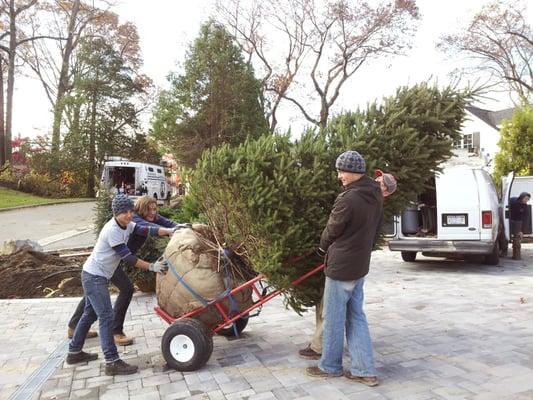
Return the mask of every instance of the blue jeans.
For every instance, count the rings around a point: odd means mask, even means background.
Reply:
[[[108,288],[109,280],[102,276],[95,275],[82,271],[82,283],[86,300],[84,310],[75,330],[74,335],[69,345],[69,353],[79,353],[83,347],[87,333],[94,322],[99,319],[99,334],[102,348],[106,362],[113,362],[119,359],[119,357],[116,346],[114,342],[113,329],[114,316]]]
[[[348,349],[351,360],[350,365],[350,373],[356,376],[365,377],[376,376],[376,371],[374,365],[371,340],[366,317],[363,311],[364,295],[364,277],[354,281],[338,281],[326,277],[324,297],[324,325],[322,355],[318,365],[320,369],[329,373],[338,373],[343,371],[342,361],[344,342],[344,334],[346,334]]]
[[[128,276],[120,264],[115,271],[115,272],[110,280],[112,284],[119,289],[119,293],[115,302],[114,309],[114,317],[113,334],[124,334],[123,330],[123,326],[126,314],[134,292],[134,287]],[[83,297],[77,307],[68,324],[71,329],[75,330],[78,323],[83,313],[85,306],[85,297]]]

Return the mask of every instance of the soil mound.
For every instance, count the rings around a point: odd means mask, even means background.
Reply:
[[[27,249],[22,249],[13,254],[0,256],[0,299],[78,296],[83,296],[83,290],[81,284],[81,268],[87,256],[61,257]]]

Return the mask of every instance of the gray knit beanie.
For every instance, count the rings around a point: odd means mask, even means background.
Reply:
[[[356,151],[347,151],[338,156],[334,167],[338,170],[343,171],[355,173],[366,173],[366,166],[364,158]]]
[[[133,210],[134,206],[133,201],[129,199],[127,195],[123,194],[118,194],[113,198],[112,203],[112,211],[114,216],[116,216],[122,213],[126,212],[130,210]]]

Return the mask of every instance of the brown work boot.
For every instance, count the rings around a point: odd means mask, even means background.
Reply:
[[[362,377],[354,375],[353,375],[348,371],[347,370],[344,374],[345,377],[349,379],[363,384],[367,386],[372,387],[377,386],[379,383],[377,377],[373,376],[374,377]]]
[[[70,365],[71,364],[76,364],[95,360],[98,358],[98,354],[94,353],[87,353],[83,351],[82,351],[78,353],[68,353],[68,354],[66,358],[66,363]]]
[[[313,377],[328,378],[335,377],[339,377],[343,375],[343,371],[336,373],[329,373],[321,370],[318,366],[313,366],[315,367],[310,367],[306,368],[306,374],[309,376]]]
[[[319,353],[315,351],[309,345],[305,348],[298,351],[299,355],[304,358],[309,359],[317,360],[321,358],[321,353]]]
[[[133,365],[128,364],[120,359],[116,361],[111,363],[106,363],[105,374],[109,376],[120,375],[126,375],[133,374],[138,372],[138,367]]]
[[[98,336],[98,333],[95,331],[88,331],[87,336],[86,334],[86,339],[93,338]],[[74,335],[75,330],[69,327],[67,335],[69,339],[72,339]]]
[[[114,340],[116,345],[125,346],[132,345],[134,341],[134,339],[126,336],[126,335],[122,333],[120,334],[114,334]]]
[[[521,260],[521,247],[517,246],[518,247],[513,247],[513,252],[512,259],[517,260]]]

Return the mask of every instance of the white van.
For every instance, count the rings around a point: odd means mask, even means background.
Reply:
[[[103,186],[116,193],[126,193],[130,198],[134,199],[143,195],[148,195],[157,199],[158,203],[169,200],[171,195],[169,186],[166,180],[164,167],[157,165],[130,161],[120,157],[110,157],[104,164],[101,181]]]
[[[420,194],[416,202],[396,219],[396,238],[389,241],[390,251],[400,251],[404,261],[415,261],[418,251],[427,256],[445,257],[450,255],[459,256],[474,254],[483,255],[486,263],[494,265],[498,263],[500,246],[507,246],[504,235],[503,214],[494,182],[488,172],[481,168],[463,167],[454,167],[445,169],[434,177],[430,183],[431,188]]]

